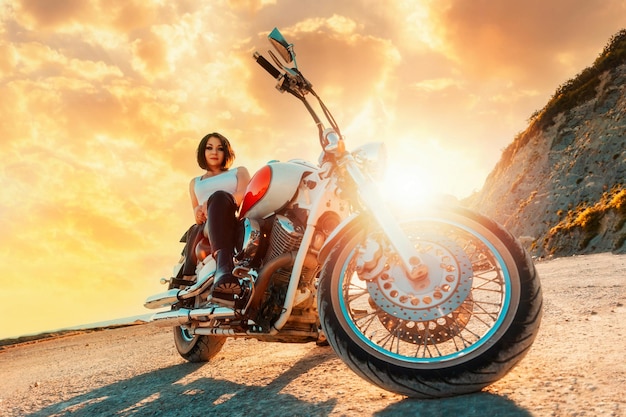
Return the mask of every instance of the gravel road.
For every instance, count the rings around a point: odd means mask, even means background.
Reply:
[[[254,340],[229,340],[215,360],[206,364],[187,364],[175,351],[170,330],[148,324],[67,334],[59,337],[8,346],[0,350],[0,416],[388,416],[408,415],[451,416],[626,416],[626,306],[626,255],[612,255],[608,253],[555,259],[536,263],[544,289],[544,317],[539,335],[531,351],[518,367],[501,380],[480,393],[442,400],[414,400],[384,391],[359,378],[342,363],[329,347],[317,347],[314,343],[300,344],[265,343]]]

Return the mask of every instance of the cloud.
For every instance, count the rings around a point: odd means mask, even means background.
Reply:
[[[154,34],[151,33],[143,37],[135,40],[132,45],[133,55],[133,66],[138,72],[143,73],[149,78],[155,78],[159,76],[168,74],[170,69],[166,55],[167,51],[166,47],[162,39]]]
[[[496,162],[500,151],[526,123],[527,117],[544,103],[558,85],[589,65],[621,23],[625,5],[617,0],[501,2],[444,0],[278,2],[270,0],[196,2],[192,1],[119,1],[101,0],[52,2],[19,0],[0,7],[0,136],[0,284],[16,299],[29,298],[28,288],[39,294],[30,298],[37,312],[58,310],[59,301],[107,320],[106,298],[114,295],[132,303],[124,312],[142,313],[141,302],[159,275],[168,273],[180,250],[179,238],[192,220],[187,193],[188,179],[200,173],[194,154],[197,143],[207,131],[218,131],[230,138],[238,155],[236,165],[246,165],[252,173],[268,160],[298,158],[316,161],[318,156],[317,129],[303,107],[291,96],[277,93],[274,80],[251,60],[252,52],[270,49],[266,34],[276,25],[295,46],[299,66],[336,117],[352,147],[371,140],[385,141],[397,167],[419,165],[417,177],[437,178],[431,184],[462,194],[476,188]],[[0,298],[0,309],[10,308],[11,299]],[[74,320],[66,311],[63,323]],[[14,331],[29,331],[23,323]],[[119,291],[129,287],[135,294]]]
[[[459,87],[460,81],[456,79],[450,78],[439,78],[435,79],[429,79],[420,81],[413,84],[412,87],[418,90],[423,91],[427,93],[439,91],[455,87]]]
[[[110,31],[130,32],[135,29],[151,24],[157,16],[158,4],[133,0],[122,2],[112,2],[104,0],[65,0],[61,2],[50,2],[35,0],[21,0],[14,3],[13,16],[19,24],[30,30],[36,30],[46,32],[84,33],[96,29],[104,29]]]
[[[77,22],[89,16],[89,3],[79,0],[67,0],[59,3],[36,1],[38,0],[23,0],[20,2],[16,3],[16,15],[21,16],[20,21],[30,28],[55,29],[71,23]]]
[[[230,8],[238,11],[244,13],[256,13],[268,6],[275,5],[277,2],[277,0],[227,0],[227,4]]]
[[[492,2],[484,0],[469,2],[451,0],[433,3],[434,16],[439,22],[440,34],[445,40],[445,53],[455,60],[461,68],[473,77],[505,77],[524,85],[532,83],[546,87],[556,79],[573,76],[591,63],[609,37],[622,26],[625,7],[622,1],[586,0],[559,0],[548,2],[537,0],[522,2]],[[536,68],[541,68],[543,81],[536,78]],[[567,55],[577,59],[564,60],[559,58]]]

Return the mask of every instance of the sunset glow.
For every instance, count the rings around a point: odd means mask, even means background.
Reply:
[[[253,173],[270,160],[306,159],[315,162],[319,153],[316,129],[303,107],[293,98],[277,92],[273,81],[251,58],[253,51],[265,52],[270,46],[265,36],[275,26],[295,45],[299,67],[334,114],[346,136],[349,149],[370,141],[385,141],[389,154],[389,192],[409,199],[424,193],[449,193],[461,199],[480,187],[503,150],[526,125],[530,115],[545,104],[557,87],[591,64],[611,36],[621,28],[626,11],[621,0],[502,1],[420,0],[320,2],[277,1],[63,1],[17,0],[0,2],[0,333],[1,338],[147,313],[142,304],[147,295],[163,290],[158,278],[168,276],[182,249],[179,239],[193,219],[186,187],[191,177],[202,174],[195,161],[195,147],[204,134],[217,130],[230,139],[237,154],[235,166],[244,165]]]

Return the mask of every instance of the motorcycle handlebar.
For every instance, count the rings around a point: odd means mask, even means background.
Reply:
[[[257,52],[255,52],[253,56],[257,63],[267,71],[273,78],[277,79],[281,76],[281,72],[268,61],[261,55]]]

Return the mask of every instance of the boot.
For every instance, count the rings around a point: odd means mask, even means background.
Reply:
[[[223,249],[216,252],[215,256],[217,267],[214,279],[213,288],[213,299],[224,299],[230,301],[234,300],[234,296],[241,294],[241,285],[239,279],[232,274],[234,267],[232,254]]]
[[[240,295],[242,289],[239,279],[232,274],[234,268],[233,259],[236,224],[235,212],[237,208],[235,200],[231,194],[223,191],[216,191],[209,199],[207,203],[207,232],[211,247],[216,261],[217,267],[213,285],[213,299],[218,302],[221,300],[233,301],[236,295]]]

